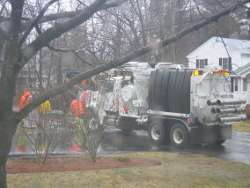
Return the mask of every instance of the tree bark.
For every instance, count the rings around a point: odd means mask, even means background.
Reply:
[[[0,165],[0,187],[5,188],[7,188],[7,179],[6,174],[5,163],[4,165]]]
[[[16,78],[17,72],[14,63],[15,58],[7,58],[8,60],[8,64],[6,63],[3,68],[2,75],[0,82],[1,89],[0,94],[0,149],[0,188],[5,188],[7,187],[6,180],[6,172],[5,168],[8,155],[9,151],[10,153],[11,143],[12,139],[16,131],[18,120],[16,119],[16,115],[13,111],[12,109],[13,103],[13,98],[15,95]],[[8,56],[15,55],[15,51],[11,51],[13,52],[8,54],[10,55]],[[13,45],[12,43],[10,47]]]
[[[0,147],[0,188],[5,188],[6,186],[6,177],[5,166],[8,155],[11,145],[11,141],[15,133],[18,122],[16,118],[16,114],[12,111],[13,102],[13,98],[15,95],[16,78],[17,72],[14,64],[13,63],[13,58],[10,58],[8,63],[10,63],[4,65],[2,73],[2,77],[0,81],[1,90],[0,93]]]
[[[9,115],[6,117],[1,118],[0,123],[0,187],[3,188],[7,188],[6,168],[6,164],[8,156],[8,154],[10,151],[11,147],[12,139],[16,131],[17,125],[18,122],[15,119],[15,118],[14,114],[10,115]]]
[[[14,0],[10,0],[11,6],[12,7],[11,16],[10,27],[8,32],[10,37],[8,41],[6,41],[6,49],[4,55],[4,60],[2,68],[1,66],[0,91],[0,188],[7,188],[6,169],[6,163],[9,151],[10,153],[12,139],[16,131],[18,120],[16,119],[16,115],[13,111],[12,106],[13,108],[13,99],[15,95],[16,85],[16,79],[18,74],[19,68],[17,63],[20,59],[21,54],[18,45],[19,36],[19,32],[21,24],[21,19],[23,10],[24,0],[20,0],[16,1]]]

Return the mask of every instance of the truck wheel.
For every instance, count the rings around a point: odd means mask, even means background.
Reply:
[[[118,123],[118,128],[121,129],[122,133],[125,135],[130,135],[133,130],[133,128],[134,120],[132,120],[128,118],[119,118]]]
[[[189,135],[187,130],[185,126],[182,124],[178,122],[176,123],[171,127],[170,132],[170,140],[172,145],[177,148],[184,148],[188,146],[189,144]]]
[[[148,132],[150,137],[153,142],[159,144],[163,144],[167,143],[167,139],[168,141],[166,134],[166,130],[164,126],[163,121],[162,119],[151,119],[149,122],[149,127]]]

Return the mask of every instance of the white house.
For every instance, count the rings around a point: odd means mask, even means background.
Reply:
[[[186,57],[188,61],[188,66],[193,69],[197,68],[206,70],[207,69],[212,69],[216,68],[221,69],[221,68],[231,71],[233,76],[232,81],[232,90],[235,94],[239,94],[239,97],[243,97],[247,95],[247,90],[250,91],[250,41],[217,37],[213,37],[193,51]],[[248,98],[250,102],[250,94]]]

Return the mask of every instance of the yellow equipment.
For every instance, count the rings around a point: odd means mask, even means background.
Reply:
[[[46,114],[52,111],[51,102],[48,100],[46,101],[40,105],[38,109],[39,113],[44,114]]]

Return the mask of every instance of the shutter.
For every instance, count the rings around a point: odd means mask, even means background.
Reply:
[[[219,65],[222,66],[223,65],[222,62],[222,58],[219,58]]]
[[[232,70],[232,59],[233,58],[229,57],[229,62],[228,60],[229,66],[228,66],[230,73]]]
[[[197,58],[196,63],[196,68],[199,68],[199,60]]]
[[[234,92],[234,78],[231,78],[231,92]]]
[[[205,66],[209,65],[208,64],[208,59],[205,59]]]

